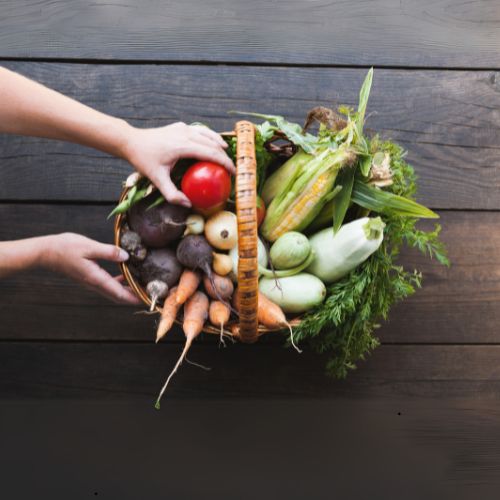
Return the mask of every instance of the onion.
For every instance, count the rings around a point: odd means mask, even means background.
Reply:
[[[215,248],[222,250],[232,250],[237,244],[237,240],[238,236],[237,231],[237,218],[234,213],[227,211],[221,211],[209,218],[205,225],[205,236],[209,243]]]
[[[225,276],[231,272],[233,268],[233,261],[231,257],[225,254],[214,253],[213,252],[213,257],[214,257],[212,266],[215,272],[216,273],[221,276]]]
[[[205,226],[204,220],[202,216],[198,214],[192,214],[187,217],[186,222],[186,229],[184,233],[184,237],[190,234],[198,235],[204,233],[204,224]]]

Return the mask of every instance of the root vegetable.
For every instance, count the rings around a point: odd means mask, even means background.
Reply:
[[[212,325],[216,327],[220,328],[220,343],[225,345],[224,338],[224,327],[229,320],[230,316],[230,308],[224,303],[220,301],[215,300],[210,303],[209,312],[209,318]]]
[[[156,194],[146,197],[131,207],[128,213],[128,221],[131,229],[139,235],[145,246],[152,248],[160,248],[165,246],[181,237],[186,226],[186,219],[190,210],[184,206],[170,204],[165,202],[153,207],[150,206],[155,202]]]
[[[164,282],[160,280],[154,280],[147,283],[146,290],[152,302],[151,301],[150,311],[154,310],[158,300],[163,299],[167,296],[168,290],[168,285]]]
[[[171,379],[181,365],[195,338],[201,333],[204,324],[208,317],[209,303],[207,296],[201,292],[197,291],[184,305],[184,314],[183,329],[186,339],[183,351],[161,390],[155,404],[155,409],[160,409],[160,401]]]
[[[189,235],[182,239],[177,248],[177,257],[180,263],[186,267],[192,270],[200,269],[205,273],[212,282],[213,287],[217,294],[217,288],[213,282],[213,273],[212,269],[213,257],[213,250],[207,241],[206,238],[200,235]],[[224,302],[223,298],[218,295],[217,299]]]
[[[238,237],[237,218],[234,213],[227,211],[220,211],[208,219],[205,225],[205,235],[209,243],[214,247],[221,250],[230,250],[236,246]]]
[[[156,342],[159,342],[173,326],[179,310],[181,306],[176,299],[177,291],[177,287],[175,287],[170,290],[169,294],[164,303],[162,309],[160,321],[157,329],[156,338]]]
[[[187,217],[186,222],[186,228],[184,232],[184,236],[191,234],[203,234],[204,230],[204,226],[205,224],[204,219],[201,215],[197,214],[192,214]]]
[[[208,276],[205,276],[203,280],[204,286],[207,293],[212,299],[219,299],[229,300],[234,292],[234,286],[230,278],[221,276],[214,273],[212,279]]]
[[[229,255],[217,253],[213,252],[213,269],[218,275],[225,276],[231,272],[233,268],[233,260]]]
[[[201,274],[197,271],[193,271],[190,269],[185,269],[181,275],[176,295],[176,300],[179,305],[183,304],[194,294],[197,289],[199,285],[201,280]]]
[[[169,249],[151,249],[148,253],[144,261],[137,266],[137,270],[141,282],[145,287],[150,282],[154,280],[159,280],[164,282],[170,287],[176,285],[182,272],[182,267],[173,251]]]
[[[124,228],[121,234],[120,239],[120,247],[127,251],[129,253],[131,261],[136,263],[144,260],[147,254],[147,250],[142,243],[140,236],[136,232],[129,230],[131,229]]]

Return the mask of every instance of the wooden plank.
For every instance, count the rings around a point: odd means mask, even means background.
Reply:
[[[366,69],[240,67],[214,66],[40,64],[10,62],[8,66],[101,110],[122,117],[141,127],[155,126],[179,120],[206,122],[218,131],[232,128],[235,118],[228,115],[227,111],[237,109],[281,114],[301,122],[307,110],[318,104],[344,103],[354,105]],[[370,105],[368,127],[396,140],[409,150],[408,157],[420,176],[420,200],[434,208],[477,209],[500,209],[499,145],[500,101],[496,72],[376,70]],[[131,170],[125,161],[112,159],[100,153],[72,145],[29,138],[2,136],[0,140],[0,200],[69,200],[114,201],[119,194],[121,182]]]
[[[347,64],[448,67],[500,67],[500,57],[497,50],[500,43],[497,12],[493,3],[476,0],[464,3],[457,0],[433,1],[388,0],[362,1],[354,3],[337,0],[329,2],[289,0],[269,5],[265,0],[247,1],[214,0],[202,2],[198,0],[180,0],[168,2],[119,0],[109,3],[72,0],[61,3],[48,0],[22,2],[7,0],[2,3],[2,16],[0,20],[0,56],[7,57],[86,59],[292,63],[297,64]]]
[[[155,412],[147,402],[134,400],[125,402],[46,400],[8,402],[1,406],[0,423],[2,490],[6,498],[86,499],[94,496],[131,500],[139,498],[160,499],[236,498],[246,500],[279,498],[329,500],[333,490],[338,498],[374,498],[415,500],[452,498],[456,500],[493,499],[498,495],[500,460],[498,441],[500,430],[498,402],[473,399],[458,401],[422,398],[392,398],[361,400],[350,398],[310,399],[295,400],[170,400],[161,412]],[[249,474],[257,465],[259,473]]]
[[[333,398],[339,396],[359,397],[442,396],[449,398],[498,398],[500,394],[500,346],[467,346],[383,345],[343,381],[329,379],[324,374],[325,357],[306,351],[301,355],[292,350],[255,344],[251,346],[236,344],[224,349],[198,343],[191,349],[190,360],[212,367],[208,372],[186,363],[174,379],[166,400],[170,398]],[[11,399],[32,397],[41,398],[97,398],[116,399],[134,397],[149,397],[152,402],[181,351],[181,345],[144,343],[135,344],[59,342],[5,342],[0,342],[0,398]]]
[[[500,343],[498,327],[500,316],[498,305],[500,298],[500,235],[496,229],[500,224],[500,212],[443,212],[441,222],[443,229],[443,240],[448,246],[452,265],[449,269],[425,258],[413,251],[404,253],[402,261],[408,269],[418,268],[424,273],[424,287],[408,300],[394,309],[389,322],[379,331],[382,342],[423,343]],[[112,304],[64,278],[44,272],[38,271],[0,280],[0,338],[9,339],[73,339],[150,340],[154,327],[154,319],[132,314],[135,309]],[[112,242],[112,222],[105,219],[110,207],[100,206],[56,205],[19,205],[1,204],[2,238],[15,239],[43,234],[74,230],[101,241]],[[116,266],[112,265],[107,268],[113,273],[117,272]]]

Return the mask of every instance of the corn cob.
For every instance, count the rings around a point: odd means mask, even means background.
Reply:
[[[301,167],[276,196],[268,208],[267,214],[261,228],[262,235],[269,241],[274,241],[285,232],[303,230],[314,218],[328,201],[333,198],[338,191],[334,186],[337,175],[340,169],[348,164],[352,164],[356,156],[352,150],[346,147],[335,150],[326,150]]]
[[[335,180],[330,174],[330,172],[325,172],[316,178],[313,182],[311,186],[304,190],[303,194],[295,199],[287,210],[283,218],[279,221],[278,225],[272,228],[265,236],[269,241],[274,241],[286,232],[293,231],[300,231],[303,227],[307,226],[308,219],[314,217],[315,207],[318,207],[322,198],[327,192],[331,190],[332,185]],[[302,219],[304,214],[309,214],[313,217],[307,217],[307,219]],[[297,225],[301,219],[301,224]],[[317,212],[323,207],[321,206]]]

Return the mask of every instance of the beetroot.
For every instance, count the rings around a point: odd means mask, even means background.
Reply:
[[[188,235],[182,239],[177,248],[177,258],[182,265],[193,270],[199,269],[203,271],[208,278],[215,297],[229,307],[233,312],[237,313],[227,302],[221,295],[217,286],[214,280],[214,272],[212,271],[213,255],[214,251],[204,236],[198,235]]]
[[[154,301],[165,296],[168,290],[177,284],[183,269],[182,266],[177,259],[174,251],[170,249],[150,249],[145,259],[133,267],[134,274],[138,277],[140,281],[146,288],[150,297]]]
[[[180,239],[186,227],[186,220],[190,210],[183,206],[171,204],[165,202],[155,207],[149,208],[154,202],[158,193],[154,193],[146,197],[131,207],[128,213],[128,221],[130,228],[139,235],[143,244],[150,248],[159,248],[164,247],[176,240]]]

